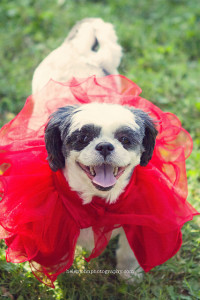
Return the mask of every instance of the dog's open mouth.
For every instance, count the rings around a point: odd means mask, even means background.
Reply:
[[[98,189],[103,191],[107,191],[111,189],[115,184],[119,178],[124,172],[127,167],[128,166],[122,167],[113,167],[112,165],[108,164],[103,164],[96,166],[88,166],[81,164],[83,163],[78,162],[79,167],[82,169],[91,180],[94,186]]]

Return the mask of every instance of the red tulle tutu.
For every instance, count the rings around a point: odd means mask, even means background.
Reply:
[[[190,221],[198,212],[186,201],[187,193],[187,183],[185,165],[186,158],[190,155],[192,148],[192,140],[188,132],[183,129],[180,122],[176,116],[170,113],[165,113],[149,101],[138,96],[141,90],[138,86],[123,76],[115,75],[98,79],[94,76],[84,80],[74,79],[65,84],[50,81],[39,93],[29,97],[24,107],[14,120],[4,126],[0,132],[0,194],[2,198],[0,205],[0,238],[4,238],[8,247],[6,253],[8,262],[20,263],[25,261],[29,261],[34,274],[39,280],[52,287],[58,275],[69,268],[73,262],[76,243],[82,228],[93,227],[95,246],[87,261],[99,255],[105,248],[110,238],[113,229],[122,226],[126,234],[129,243],[141,266],[146,272],[169,259],[178,251],[182,243],[181,228],[185,222]],[[62,106],[95,102],[102,102],[115,103],[132,106],[139,108],[150,114],[157,124],[158,135],[156,141],[153,157],[146,167],[137,166],[125,191],[114,204],[106,204],[102,199],[94,197],[90,204],[82,205],[82,201],[76,192],[71,190],[61,171],[52,172],[48,164],[44,140],[44,129],[50,114]],[[121,81],[120,89],[116,84],[116,80]]]

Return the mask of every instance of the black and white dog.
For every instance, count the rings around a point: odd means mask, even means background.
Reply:
[[[108,203],[114,203],[125,188],[129,181],[135,166],[140,165],[145,166],[152,157],[157,132],[153,122],[147,114],[140,110],[114,104],[91,103],[78,106],[62,107],[52,115],[46,128],[45,139],[49,163],[52,171],[62,170],[72,190],[78,192],[83,200],[83,205],[91,202],[94,195],[98,196]],[[100,19],[85,19],[77,24],[72,30],[64,43],[44,60],[35,71],[33,79],[33,93],[37,91],[51,78],[60,81],[66,81],[73,77],[87,77],[95,74],[98,78],[110,74],[117,74],[117,70],[122,54],[121,48],[117,43],[117,38],[111,24],[105,23]],[[117,268],[121,270],[126,269],[133,270],[137,268],[136,275],[140,273],[137,262],[132,251],[129,246],[125,235],[121,229],[113,233],[114,235],[120,233],[119,246],[117,253]],[[82,229],[78,243],[91,251],[93,247],[93,240],[92,229]],[[123,272],[124,277],[132,275]]]

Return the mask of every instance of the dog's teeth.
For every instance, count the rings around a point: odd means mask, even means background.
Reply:
[[[94,167],[90,166],[90,172],[92,176],[95,176],[95,172]]]
[[[118,172],[118,167],[115,167],[114,170],[113,174],[115,175],[113,176],[117,176]]]

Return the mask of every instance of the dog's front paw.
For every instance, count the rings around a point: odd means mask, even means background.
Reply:
[[[120,277],[124,280],[125,280],[127,284],[131,284],[135,282],[135,281],[142,280],[143,276],[144,273],[142,268],[139,265],[135,259],[134,263],[128,259],[126,259],[126,260],[118,262],[116,269],[120,271]]]
[[[120,272],[119,271],[121,278],[123,278],[128,284],[132,284],[134,281],[141,280],[143,277],[143,270],[140,266],[131,248],[130,247],[125,234],[123,230],[121,230],[119,238],[119,247],[116,252],[117,261],[117,265],[116,267]]]

